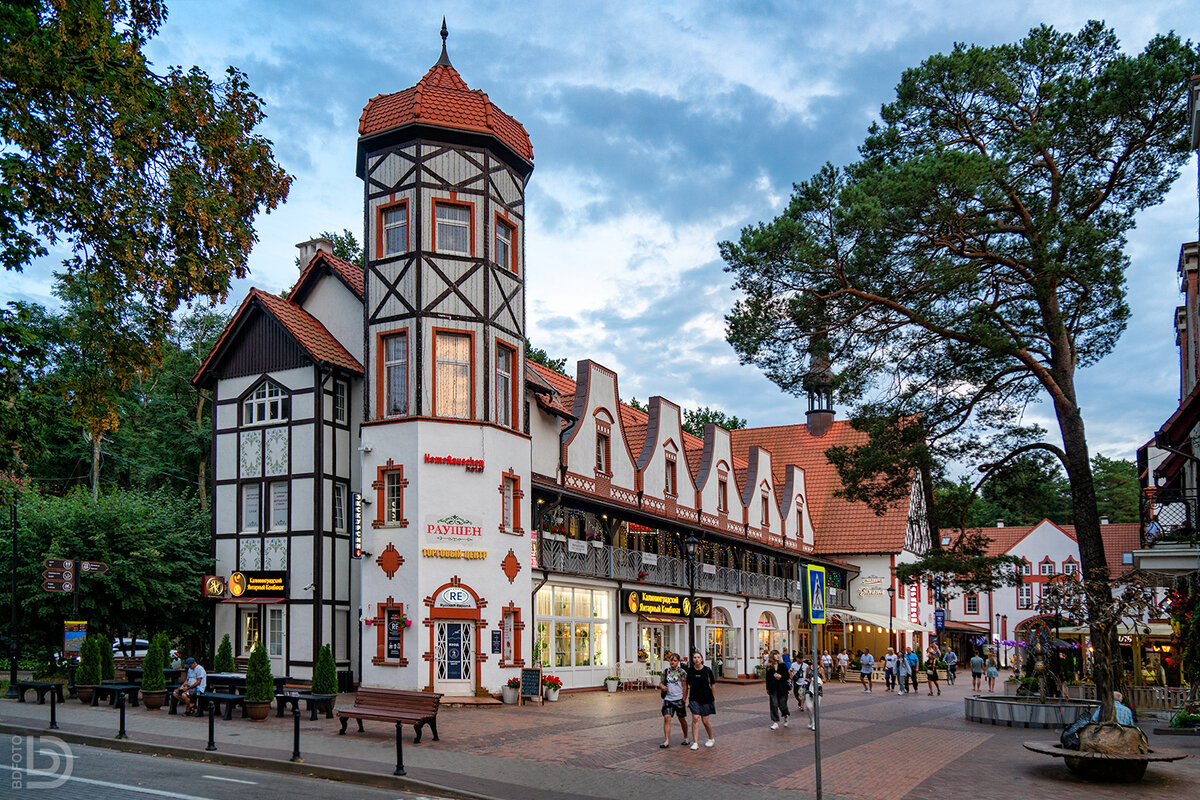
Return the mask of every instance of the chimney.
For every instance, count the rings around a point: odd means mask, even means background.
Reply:
[[[333,242],[325,238],[318,237],[295,245],[299,252],[299,262],[300,270],[303,271],[309,264],[319,251],[323,251],[332,254],[333,252]]]
[[[994,527],[1001,528],[1005,527],[1005,522],[1001,519],[997,519]]]
[[[1110,524],[1109,518],[1107,517],[1101,517],[1100,520],[1100,524],[1102,525],[1106,525]]]
[[[804,386],[808,395],[809,409],[806,413],[806,424],[811,436],[821,437],[831,429],[835,414],[832,403],[833,379],[830,361],[826,356],[814,354],[811,358],[809,371],[804,380]]]

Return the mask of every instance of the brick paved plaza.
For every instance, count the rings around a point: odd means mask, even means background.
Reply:
[[[692,751],[679,745],[681,736],[676,726],[671,750],[662,750],[658,691],[565,694],[559,703],[490,709],[445,708],[439,715],[441,742],[411,745],[411,733],[406,735],[405,759],[410,777],[463,791],[504,798],[725,798],[808,797],[814,790],[813,739],[804,715],[794,714],[790,728],[770,731],[766,697],[759,685],[718,684],[714,748]],[[1191,757],[1171,765],[1152,765],[1142,783],[1129,786],[1086,784],[1069,775],[1061,761],[1040,757],[1021,749],[1021,741],[1056,739],[1056,732],[983,726],[963,720],[962,701],[970,682],[943,689],[942,697],[888,694],[880,687],[866,695],[854,684],[830,684],[824,697],[822,735],[824,796],[831,798],[972,798],[976,800],[1027,798],[1190,798],[1200,794],[1200,739],[1151,736],[1151,746],[1185,750]],[[368,722],[366,734],[337,735],[337,721],[311,722],[304,716],[302,746],[306,763],[388,775],[394,764],[394,735],[389,725]],[[291,720],[271,717],[268,723],[218,722],[219,756],[240,754],[285,761],[291,751]],[[182,747],[202,756],[207,730],[204,720],[129,709],[128,726],[134,743]],[[62,731],[110,738],[116,731],[114,710],[84,708],[72,700],[58,715]],[[0,723],[44,728],[48,706],[0,702]]]

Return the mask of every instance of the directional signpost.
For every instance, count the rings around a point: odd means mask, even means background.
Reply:
[[[817,800],[821,800],[822,796],[819,702],[820,694],[820,669],[821,663],[818,644],[817,626],[826,624],[826,573],[824,567],[808,564],[805,571],[806,578],[805,597],[811,629],[812,655],[812,681],[813,693],[811,698],[814,728],[815,784]]]
[[[81,561],[79,571],[82,573],[86,573],[103,574],[108,572],[109,568],[107,564],[101,562]]]
[[[49,558],[45,560],[41,588],[48,592],[73,594],[73,614],[78,617],[79,609],[79,587],[78,578],[79,574],[103,574],[108,572],[109,566],[102,562],[83,561],[74,559]],[[76,697],[74,681],[75,663],[72,659],[69,669],[68,680],[69,697]],[[67,631],[73,630],[70,626],[79,623],[68,623]]]

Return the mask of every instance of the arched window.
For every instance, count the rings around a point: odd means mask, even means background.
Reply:
[[[270,381],[263,381],[243,403],[243,424],[249,425],[270,422],[287,421],[290,417],[290,398],[282,388]]]

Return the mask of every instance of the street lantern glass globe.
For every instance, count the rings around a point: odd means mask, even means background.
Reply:
[[[887,594],[890,598],[894,598],[895,594],[896,594],[896,590],[894,586],[889,586],[886,590]]]
[[[694,560],[699,541],[697,537],[693,534],[690,534],[684,542],[687,554],[689,560]]]

